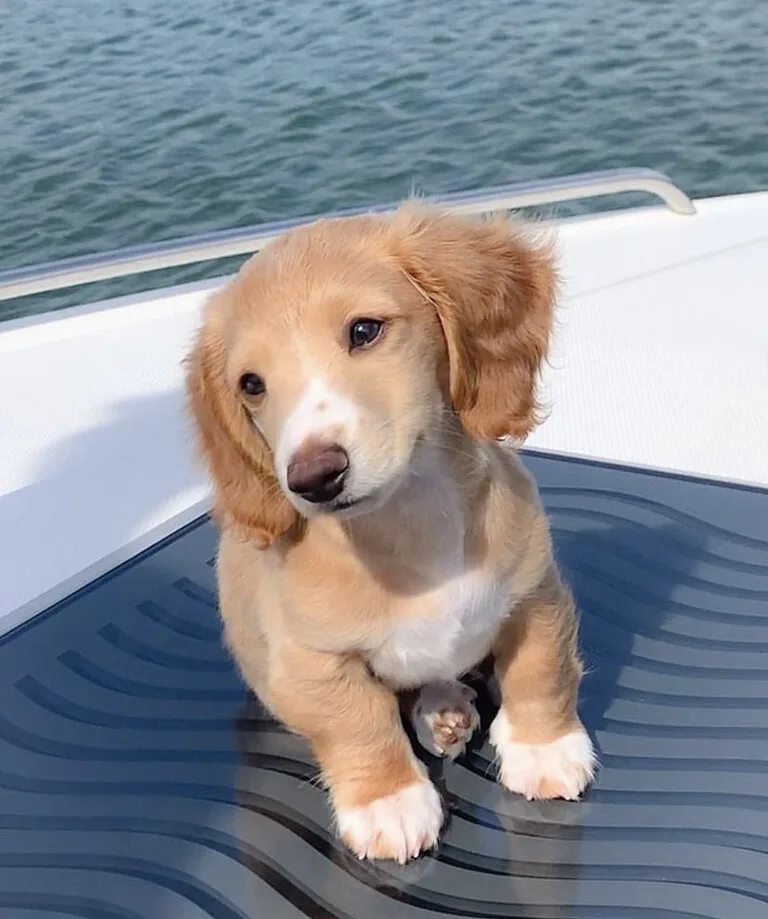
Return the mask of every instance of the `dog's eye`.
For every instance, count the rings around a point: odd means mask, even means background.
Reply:
[[[239,388],[244,395],[251,397],[262,395],[265,391],[266,387],[262,378],[256,374],[248,372],[243,374],[239,380]]]
[[[356,320],[350,324],[349,331],[349,344],[350,350],[357,349],[373,343],[379,336],[384,325],[382,321],[366,318]]]

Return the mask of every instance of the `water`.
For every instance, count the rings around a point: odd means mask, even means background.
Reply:
[[[394,200],[416,190],[431,193],[631,164],[659,168],[695,197],[768,188],[768,4],[765,0],[389,0],[162,0],[0,0],[0,269],[283,217]],[[74,297],[62,294],[0,304],[0,318],[65,305]],[[173,280],[200,276],[200,267],[172,273]]]

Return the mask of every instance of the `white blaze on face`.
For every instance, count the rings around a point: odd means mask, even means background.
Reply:
[[[288,466],[293,456],[307,440],[316,439],[348,449],[357,427],[359,415],[358,409],[352,402],[329,386],[320,376],[313,376],[310,380],[285,422],[275,450],[276,469],[281,480],[285,483]]]

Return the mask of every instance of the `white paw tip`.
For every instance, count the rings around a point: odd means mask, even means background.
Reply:
[[[340,836],[360,859],[390,859],[402,864],[436,845],[443,822],[443,811],[439,794],[430,782],[419,781],[392,795],[377,799],[364,806],[337,810],[337,822]]]
[[[491,742],[495,748],[499,759],[499,779],[504,786],[511,791],[522,795],[529,800],[559,798],[576,801],[594,777],[597,765],[597,759],[590,738],[583,729],[572,732],[552,742],[543,744],[527,744],[514,741],[514,731],[502,710],[493,721],[489,734]]]

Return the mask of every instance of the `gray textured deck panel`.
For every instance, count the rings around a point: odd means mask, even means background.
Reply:
[[[434,768],[452,815],[440,852],[404,868],[365,866],[348,857],[329,833],[326,805],[304,745],[264,719],[245,694],[220,644],[211,564],[216,536],[209,522],[193,527],[13,634],[0,645],[0,908],[1,917],[86,917],[90,919],[228,919],[506,917],[597,919],[767,919],[768,907],[768,493],[542,457],[528,457],[552,518],[560,559],[581,603],[583,644],[589,667],[580,708],[604,761],[597,785],[581,803],[529,804],[505,793],[493,782],[490,752],[481,745],[456,764]]]

